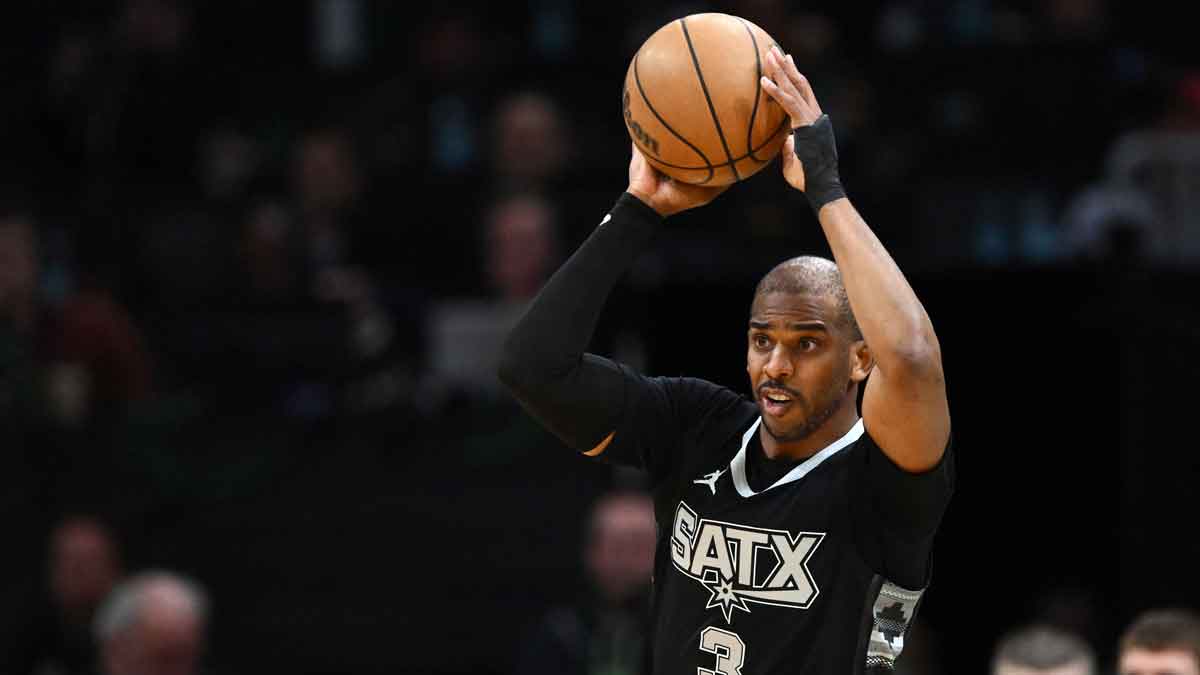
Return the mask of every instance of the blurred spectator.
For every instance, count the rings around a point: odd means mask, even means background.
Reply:
[[[1124,133],[1109,145],[1105,159],[1106,179],[1110,183],[1137,191],[1152,205],[1155,216],[1155,236],[1149,243],[1148,251],[1159,264],[1190,264],[1200,257],[1200,222],[1194,217],[1200,207],[1200,195],[1194,187],[1200,166],[1200,120],[1200,86],[1196,86],[1197,78],[1190,86],[1185,79],[1175,85],[1174,97],[1167,110],[1152,126]],[[1189,93],[1189,86],[1197,91]]]
[[[1022,628],[1004,637],[995,648],[991,669],[992,675],[1097,675],[1096,660],[1091,648],[1081,639],[1073,634],[1050,626],[1035,625]]]
[[[584,555],[590,593],[585,601],[574,607],[555,608],[547,613],[521,651],[518,670],[523,675],[581,675],[585,674],[632,675],[649,673],[649,589],[653,568],[656,533],[652,500],[643,492],[622,491],[602,496],[592,509]]]
[[[458,174],[475,168],[478,158],[480,118],[479,111],[484,104],[478,95],[480,83],[487,81],[494,51],[488,43],[491,30],[484,30],[476,13],[464,8],[444,4],[437,6],[418,32],[416,62],[428,88],[427,101],[428,157],[434,171],[441,174]]]
[[[377,241],[368,203],[365,170],[348,129],[338,126],[313,129],[298,141],[292,164],[292,209],[290,213],[273,206],[257,211],[251,224],[253,237],[260,243],[275,238],[275,245],[282,246],[294,219],[303,240],[304,268],[313,273],[311,295],[317,300],[345,305],[352,323],[350,347],[355,356],[365,358],[378,356],[389,347],[396,336],[395,326],[373,272],[384,269],[396,259],[392,248],[395,240],[388,235],[382,235],[386,243]],[[271,261],[259,259],[260,265]]]
[[[320,0],[313,4],[313,12],[314,48],[317,61],[322,68],[330,70],[349,70],[361,65],[368,50],[364,27],[364,7],[367,3],[360,0]]]
[[[293,156],[292,173],[292,191],[298,215],[303,225],[310,257],[320,266],[342,263],[349,257],[354,223],[364,188],[362,170],[348,134],[345,130],[334,127],[313,130],[304,135],[297,143]]]
[[[558,252],[557,222],[553,208],[545,199],[531,195],[523,195],[503,199],[492,205],[487,216],[485,237],[488,281],[491,291],[502,301],[519,302],[529,300],[538,292],[557,262]]]
[[[1056,579],[1049,583],[1047,589],[1039,594],[1033,605],[1033,616],[1038,617],[1038,623],[1052,626],[1075,636],[1088,645],[1101,645],[1111,641],[1111,636],[1105,624],[1107,618],[1109,602],[1099,591],[1075,580]],[[1097,661],[1104,660],[1106,653],[1098,652]]]
[[[254,302],[296,301],[307,297],[311,289],[305,287],[309,271],[302,243],[298,238],[292,212],[282,197],[265,195],[251,199],[243,217],[239,254],[244,274],[243,289]]]
[[[32,224],[32,217],[27,213],[18,210],[0,214],[0,316],[12,331],[23,334],[33,331],[37,322],[38,300],[38,285],[37,234]]]
[[[569,129],[560,107],[549,95],[537,92],[523,92],[508,97],[500,102],[494,116],[492,159],[493,179],[502,192],[539,191],[546,189],[551,182],[559,178],[569,162]]]
[[[558,262],[558,225],[553,207],[543,198],[529,194],[503,198],[493,203],[485,214],[482,244],[484,257],[486,298],[442,302],[431,314],[429,336],[429,362],[433,380],[439,388],[490,394],[498,391],[498,382],[488,374],[494,372],[503,340],[524,310],[527,303],[540,289]]]
[[[51,534],[47,570],[49,585],[49,603],[45,609],[30,616],[14,639],[18,651],[11,662],[0,664],[6,674],[19,675],[87,675],[93,672],[97,654],[92,632],[92,623],[96,610],[118,581],[122,572],[122,556],[113,534],[101,521],[89,516],[72,516],[61,521]]]
[[[391,321],[380,304],[379,292],[370,272],[362,263],[366,260],[389,260],[389,252],[372,245],[364,171],[348,130],[336,126],[313,130],[300,139],[293,159],[292,172],[293,217],[297,219],[304,239],[305,262],[315,275],[312,293],[319,301],[345,303],[357,325],[353,328],[356,352],[370,356],[383,350],[392,339]],[[259,243],[270,239],[280,246],[290,227],[288,213],[268,204],[253,214],[251,237]]]
[[[216,574],[227,551],[176,519],[191,513],[236,549],[251,541],[275,551],[252,512],[267,502],[312,516],[294,522],[373,541],[374,523],[424,517],[430,494],[459,494],[460,484],[421,481],[368,509],[359,505],[360,481],[329,481],[330,474],[389,475],[364,448],[404,448],[395,461],[444,461],[476,443],[511,474],[477,474],[502,499],[531,476],[513,449],[553,442],[522,415],[500,405],[446,407],[451,428],[394,415],[413,385],[397,354],[441,384],[487,390],[497,341],[570,244],[586,236],[615,197],[605,186],[628,165],[628,144],[615,101],[628,61],[650,32],[704,4],[671,2],[436,3],[428,8],[367,0],[224,4],[192,0],[23,3],[22,21],[0,22],[2,175],[30,192],[31,210],[0,208],[0,471],[6,528],[0,634],[62,658],[41,660],[44,672],[75,673],[71,642],[104,577],[64,572],[88,563],[102,572],[102,524],[74,518],[55,533],[51,584],[30,583],[45,565],[42,538],[70,504],[131,501],[206,555],[177,555],[144,520],[132,540]],[[1122,579],[1115,601],[1104,570],[1083,578],[1092,599],[1058,598],[1030,614],[1110,647],[1114,619],[1157,598],[1185,600],[1197,545],[1169,536],[1174,523],[1151,515],[1186,510],[1196,469],[1158,403],[1188,405],[1187,393],[1160,397],[1192,379],[1155,363],[1190,365],[1197,344],[1191,269],[1141,264],[1159,257],[1186,263],[1200,258],[1192,133],[1200,129],[1200,89],[1192,25],[1133,4],[1101,1],[893,0],[807,7],[784,0],[737,0],[724,9],[757,22],[796,55],[837,129],[843,173],[861,211],[878,215],[878,234],[932,274],[912,281],[955,290],[959,260],[1049,262],[1047,279],[1004,266],[986,274],[1014,295],[1040,291],[1029,311],[1071,318],[1046,330],[1104,347],[1088,412],[1116,402],[1108,426],[1087,445],[1108,458],[1098,479],[1121,490]],[[819,230],[798,225],[776,174],[736,186],[713,206],[668,224],[610,309],[631,326],[651,326],[664,308],[658,289],[676,283],[704,288],[686,311],[716,312],[756,257],[786,241],[824,247]],[[280,588],[278,604],[244,593],[230,594],[266,612],[232,612],[261,646],[263,670],[329,670],[307,660],[320,650],[345,659],[349,642],[370,667],[463,672],[496,671],[484,649],[463,649],[454,664],[408,653],[359,630],[395,631],[390,593],[321,597]],[[933,675],[939,658],[954,673],[988,657],[988,623],[954,624],[969,596],[934,597],[927,614],[942,639],[925,643],[919,622],[896,672]],[[670,371],[679,357],[653,329],[644,348],[633,331],[612,325],[594,347],[642,370]],[[1139,128],[1167,133],[1118,189],[1108,175],[1091,190],[1104,151],[1119,133]],[[1058,566],[1076,576],[1096,555],[1064,543],[1062,552],[1011,580],[1017,605]],[[153,381],[172,393],[105,435],[88,423],[150,393],[152,373],[143,329],[157,348]],[[1054,257],[1029,256],[1023,233],[1065,201],[1063,228],[1048,230]],[[82,288],[72,254],[84,250],[119,273],[121,283]],[[560,546],[537,575],[547,589],[571,582]],[[1112,532],[1107,518],[1074,519],[1057,510],[1072,530],[1100,542]],[[514,616],[514,608],[471,599],[483,622]],[[1097,264],[1094,279],[1057,266],[1062,255]],[[295,567],[303,582],[331,563],[318,555]],[[581,625],[590,609],[559,612],[549,626]],[[341,416],[352,410],[382,410],[377,428]],[[476,523],[506,551],[512,527]],[[284,652],[279,645],[320,633],[313,650]],[[429,360],[411,355],[433,327]],[[327,487],[330,502],[355,509],[310,508]],[[13,669],[0,660],[0,675],[29,675],[35,663]],[[974,247],[996,232],[1004,248]],[[293,430],[296,418],[334,423]],[[26,608],[24,592],[46,594]],[[957,330],[978,325],[968,311]],[[441,311],[426,324],[425,302]],[[435,619],[419,624],[448,636]],[[340,629],[319,632],[320,616]],[[602,604],[598,585],[586,609]],[[295,123],[321,119],[296,135]]]
[[[166,571],[151,571],[139,574],[118,586],[102,606],[95,620],[95,634],[101,646],[101,675],[195,675],[201,671],[208,617],[208,600],[204,590],[191,581]]]
[[[97,288],[78,291],[68,296],[59,308],[51,305],[41,294],[38,234],[29,213],[14,211],[0,214],[0,342],[13,345],[10,350],[23,353],[43,370],[44,382],[34,382],[28,395],[47,402],[54,417],[61,423],[72,425],[146,396],[150,393],[150,363],[139,332],[126,312],[107,291]]]
[[[79,292],[67,300],[60,313],[58,364],[52,382],[58,384],[64,376],[80,379],[79,392],[83,414],[101,412],[110,407],[118,409],[126,403],[143,399],[151,393],[150,363],[141,335],[126,312],[108,292],[97,289]]]
[[[1121,637],[1119,647],[1118,675],[1200,675],[1200,616],[1191,610],[1174,609],[1151,610],[1136,618]]]
[[[88,628],[96,609],[119,579],[122,571],[122,557],[113,534],[104,524],[92,517],[80,516],[65,519],[53,532],[50,562],[50,579],[53,598],[65,621],[77,630]]]
[[[1141,262],[1161,247],[1160,223],[1154,203],[1145,192],[1134,187],[1114,185],[1096,185],[1087,188],[1074,197],[1068,205],[1063,217],[1065,246],[1069,257],[1090,262]]]

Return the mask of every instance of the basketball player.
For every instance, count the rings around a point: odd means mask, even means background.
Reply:
[[[508,339],[499,375],[526,409],[563,440],[586,455],[645,468],[652,480],[659,531],[654,572],[654,673],[827,675],[890,671],[931,573],[930,546],[953,487],[949,416],[938,343],[928,316],[893,260],[845,196],[838,176],[833,127],[791,59],[773,51],[766,61],[765,89],[790,115],[794,131],[782,152],[785,180],[807,195],[837,261],[805,256],[780,263],[759,282],[749,313],[746,360],[754,400],[698,378],[644,378],[624,365],[584,352],[607,295],[666,216],[710,202],[721,190],[672,182],[655,172],[635,147],[628,188],[593,234],[546,285]],[[703,340],[703,316],[693,326],[679,327],[678,340]],[[860,385],[865,386],[861,419],[855,402]]]

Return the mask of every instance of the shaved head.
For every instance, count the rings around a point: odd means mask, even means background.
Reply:
[[[853,313],[839,270],[833,261],[817,256],[800,256],[785,261],[777,265],[764,276],[757,285],[754,297],[755,305],[764,296],[771,293],[783,293],[824,297],[830,298],[837,310],[837,323],[855,340],[861,340],[862,336]]]

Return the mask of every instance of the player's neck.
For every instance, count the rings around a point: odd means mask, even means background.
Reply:
[[[829,419],[805,438],[796,441],[782,442],[777,439],[766,429],[765,425],[760,424],[759,435],[764,454],[769,459],[803,460],[815,454],[844,436],[857,422],[859,418],[854,398],[848,397]]]

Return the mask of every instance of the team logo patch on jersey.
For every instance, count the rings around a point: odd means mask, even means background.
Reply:
[[[675,568],[700,584],[711,593],[706,608],[720,607],[727,623],[732,623],[733,608],[750,613],[750,603],[806,609],[820,593],[806,565],[825,536],[824,533],[800,532],[794,535],[786,531],[753,527],[700,518],[686,503],[680,502],[675,515],[671,540],[671,557]]]

